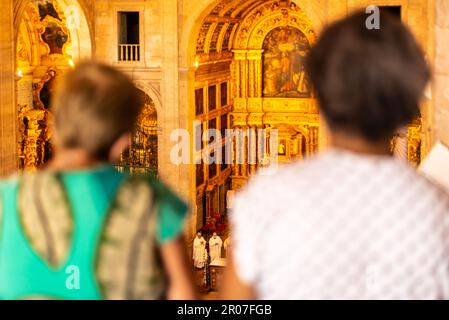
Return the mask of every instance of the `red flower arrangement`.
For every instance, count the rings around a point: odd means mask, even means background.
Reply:
[[[219,234],[223,233],[227,228],[227,224],[225,223],[222,215],[218,213],[213,216],[213,217],[209,223],[205,225],[201,228],[201,231],[206,234],[211,234],[215,232]]]

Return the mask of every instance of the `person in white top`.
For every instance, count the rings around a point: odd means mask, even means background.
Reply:
[[[199,269],[204,268],[207,257],[206,242],[201,232],[198,232],[194,240],[193,245],[193,258],[194,266]]]
[[[221,254],[223,242],[221,238],[218,236],[216,232],[215,231],[209,241],[209,246],[210,256],[211,262],[217,259],[221,258]]]
[[[364,12],[359,12],[328,27],[308,55],[307,68],[321,106],[321,114],[328,125],[331,147],[329,151],[319,156],[281,168],[272,176],[258,176],[236,196],[234,207],[230,217],[233,237],[233,244],[221,296],[227,299],[449,299],[449,196],[406,164],[393,158],[389,152],[390,140],[395,132],[419,115],[419,101],[430,76],[423,54],[410,32],[395,18],[382,13],[380,29],[367,29],[365,23],[367,16]]]

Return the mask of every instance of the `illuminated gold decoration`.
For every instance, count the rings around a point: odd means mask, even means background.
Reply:
[[[130,138],[130,148],[122,154],[119,165],[119,168],[133,172],[149,172],[157,175],[158,161],[158,126],[157,111],[154,103],[150,97],[141,91],[139,91],[141,95],[143,95],[145,103],[143,110],[139,117],[134,131]]]
[[[18,110],[19,132],[18,142],[19,164],[19,169],[33,170],[43,165],[51,157],[51,146],[50,142],[51,132],[51,123],[52,116],[49,110],[57,78],[59,74],[70,67],[68,62],[72,61],[70,33],[64,13],[56,1],[49,0],[44,2],[40,1],[30,1],[25,5],[18,31],[16,53],[17,67],[21,74],[17,82],[18,94],[17,98]]]
[[[260,49],[269,32],[278,27],[286,27],[288,26],[299,29],[306,37],[310,43],[316,42],[316,36],[311,22],[304,12],[292,1],[283,1],[276,0],[274,1],[264,1],[264,4],[252,10],[243,21],[240,26],[235,41],[234,48]]]
[[[418,118],[408,126],[407,131],[407,158],[409,162],[412,166],[417,166],[420,164],[422,157],[422,135],[423,137],[422,131],[421,118]]]
[[[320,120],[317,102],[311,93],[304,71],[304,58],[316,38],[311,22],[302,10],[292,1],[275,1],[267,1],[248,12],[236,32],[233,49],[234,57],[231,65],[232,93],[234,105],[232,114],[234,127],[240,128],[261,129],[278,131],[278,161],[288,162],[294,159],[303,159],[319,151]],[[257,165],[233,165],[233,188],[238,188],[261,166],[267,165],[266,155],[257,154]],[[250,150],[247,154],[253,154],[255,150]]]
[[[224,213],[224,194],[231,189],[239,189],[260,167],[269,166],[269,152],[276,147],[280,151],[279,162],[288,162],[294,159],[303,159],[319,151],[320,119],[317,103],[304,77],[302,61],[310,46],[317,40],[310,21],[303,11],[293,1],[277,0],[222,0],[201,23],[198,34],[195,61],[195,97],[194,104],[195,120],[201,123],[201,133],[217,125],[214,119],[227,118],[228,122],[220,121],[218,126],[222,132],[223,127],[242,130],[244,137],[233,137],[233,156],[231,165],[222,165],[217,168],[201,163],[196,165],[196,174],[198,227],[210,222],[212,218],[217,212]],[[285,82],[291,84],[284,97],[281,93],[273,97],[264,94],[264,56],[267,63],[276,58],[273,54],[278,53],[275,46],[283,48],[279,54],[283,58],[284,68],[275,72],[284,72]],[[211,105],[214,101],[211,95],[223,98],[220,88],[225,83],[229,84],[226,89],[226,104],[218,103],[217,109]],[[284,34],[284,29],[293,36],[288,39],[279,39],[278,43],[265,42],[271,32],[273,40],[278,36]],[[275,146],[270,144],[270,135],[274,133],[277,129],[279,143]],[[209,148],[202,145],[200,154],[208,154]],[[243,145],[243,149],[237,148],[237,144]],[[219,89],[210,91],[215,86]]]
[[[49,142],[51,135],[48,128],[48,124],[51,118],[51,114],[47,110],[41,109],[33,109],[28,106],[24,106],[20,108],[18,119],[19,121],[19,134],[20,132],[18,149],[19,153],[20,167],[25,170],[29,171],[33,171],[42,166],[46,159],[46,154],[49,149]]]

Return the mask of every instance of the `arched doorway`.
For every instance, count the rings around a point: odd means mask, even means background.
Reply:
[[[23,0],[16,3],[16,20],[14,24],[16,28],[16,98],[18,118],[18,145],[17,143],[19,169],[28,170],[34,170],[42,166],[51,157],[52,149],[50,141],[52,115],[49,109],[54,89],[58,78],[68,69],[73,67],[81,59],[89,58],[92,52],[89,28],[83,11],[76,0]]]
[[[128,171],[138,173],[149,173],[157,175],[158,167],[158,120],[156,107],[149,95],[140,90],[139,91],[145,103],[141,114],[138,119],[136,126],[130,138],[130,147],[122,154],[119,165],[120,170]]]
[[[194,96],[194,105],[190,107],[198,124],[194,131],[195,137],[208,137],[204,133],[209,129],[216,129],[222,133],[220,141],[203,141],[200,148],[194,150],[196,159],[217,153],[221,163],[216,164],[199,161],[196,165],[196,188],[197,228],[210,224],[218,214],[226,214],[228,190],[241,188],[266,162],[267,152],[274,148],[280,153],[278,161],[285,162],[306,157],[320,150],[320,121],[317,104],[304,69],[304,59],[310,47],[316,41],[315,26],[296,1],[284,0],[260,1],[256,0],[223,0],[216,3],[201,21],[196,34]],[[237,129],[244,132],[243,151],[234,148],[231,164],[225,160],[226,142],[237,137],[224,138],[225,129]],[[279,138],[277,142],[278,146],[270,145],[269,138],[271,130],[277,130]],[[258,143],[250,144],[251,135]],[[244,160],[237,164],[237,159]]]

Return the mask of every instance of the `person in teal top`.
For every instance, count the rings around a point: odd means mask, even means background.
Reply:
[[[85,63],[67,74],[54,99],[55,133],[55,157],[44,170],[34,173],[27,173],[0,183],[0,299],[192,299],[196,297],[183,237],[183,228],[188,208],[176,195],[157,179],[147,175],[133,175],[118,172],[110,163],[117,160],[129,141],[129,134],[140,112],[142,104],[134,86],[127,77],[111,67],[95,63]]]

